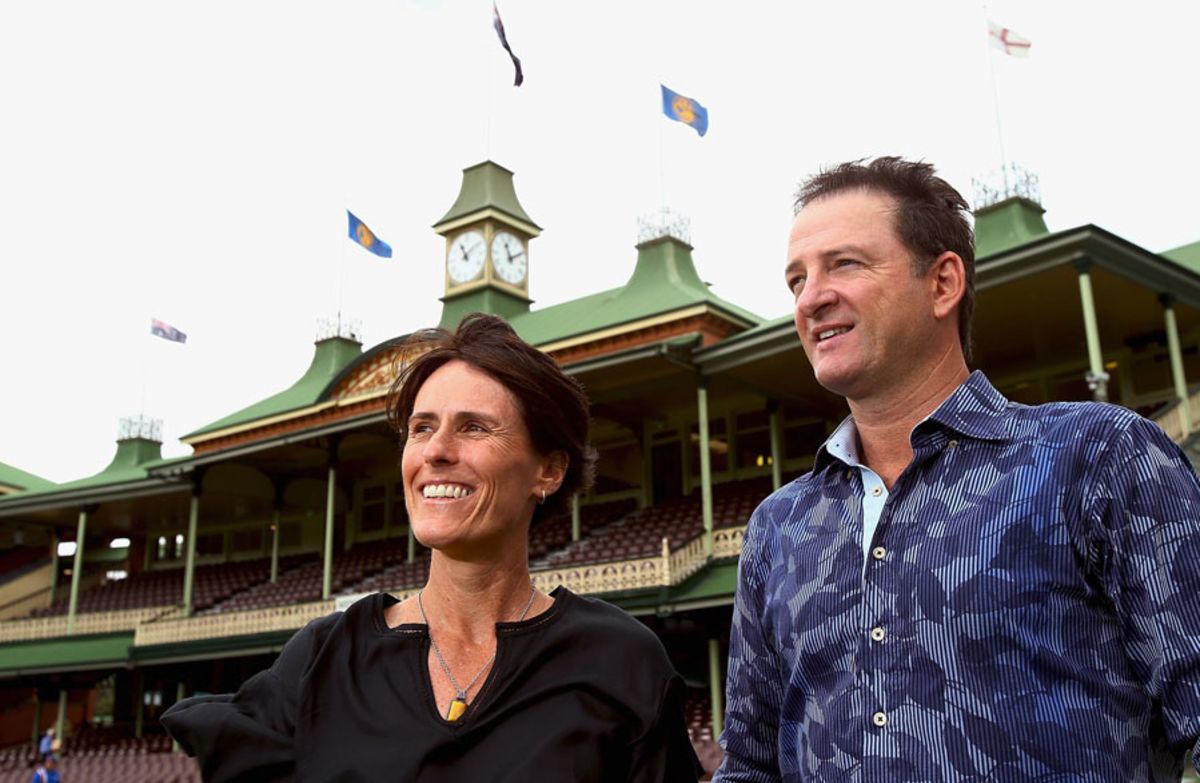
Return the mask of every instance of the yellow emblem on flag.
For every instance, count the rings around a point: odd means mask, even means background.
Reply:
[[[370,249],[374,243],[375,239],[371,231],[363,224],[360,222],[356,228],[356,240],[364,247]]]
[[[690,124],[695,120],[695,113],[691,100],[683,96],[676,96],[672,104],[672,110],[676,118],[685,123]]]

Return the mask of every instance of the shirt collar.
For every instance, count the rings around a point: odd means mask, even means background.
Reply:
[[[981,371],[975,370],[935,411],[916,425],[910,438],[915,448],[922,433],[928,429],[927,424],[933,422],[969,438],[985,440],[1006,440],[1009,436],[1008,420],[1005,414],[1010,402],[995,389]],[[860,465],[857,444],[858,435],[852,416],[847,416],[819,448],[814,461],[814,472],[818,472],[835,460],[853,468]]]

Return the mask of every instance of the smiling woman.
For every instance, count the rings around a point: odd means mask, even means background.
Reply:
[[[403,449],[401,468],[410,520],[415,536],[433,551],[429,579],[421,593],[403,602],[379,593],[338,614],[315,621],[294,636],[271,669],[248,680],[237,694],[189,698],[170,709],[162,721],[190,754],[198,756],[205,780],[277,780],[390,779],[428,781],[696,781],[701,772],[684,724],[684,687],[658,638],[640,622],[603,601],[576,596],[561,586],[548,594],[534,588],[527,566],[529,528],[545,517],[565,512],[572,497],[591,482],[594,456],[588,444],[589,406],[581,386],[497,317],[472,314],[454,332],[431,330],[412,336],[404,348],[416,358],[399,373],[389,399],[389,416]]]

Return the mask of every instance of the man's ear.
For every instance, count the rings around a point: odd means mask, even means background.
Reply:
[[[953,314],[965,293],[966,287],[965,265],[960,256],[952,251],[945,251],[931,263],[927,276],[933,298],[933,314],[936,319],[941,320]]]

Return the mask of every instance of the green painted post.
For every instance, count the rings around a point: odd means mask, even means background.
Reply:
[[[701,492],[704,533],[704,546],[706,556],[711,557],[713,552],[713,515],[709,424],[706,380],[701,379],[697,387],[700,467],[701,471]]]
[[[571,540],[575,542],[579,541],[581,537],[581,516],[580,501],[577,494],[572,498],[571,521]]]
[[[1093,293],[1090,277],[1090,262],[1084,261],[1077,264],[1079,275],[1079,284],[1091,378],[1090,383],[1094,384],[1093,396],[1096,401],[1108,401],[1107,382],[1103,360]]]
[[[80,509],[77,529],[76,544],[73,565],[66,634],[71,636],[74,632],[83,565],[83,559],[88,515],[88,511],[85,507]]]
[[[32,729],[32,737],[35,745],[39,744],[41,733],[42,703],[37,689],[35,686],[33,695],[34,709],[34,713]]]
[[[416,543],[414,534],[410,522],[407,533],[407,562],[412,564],[415,560],[415,547]]]
[[[719,741],[723,728],[723,684],[721,676],[720,648],[719,641],[714,638],[708,641],[711,710],[712,714],[713,737],[714,741]]]
[[[141,670],[137,670],[134,675],[135,681],[135,722],[134,729],[135,737],[141,738],[143,734],[144,720],[145,685],[144,676]]]
[[[182,701],[186,696],[186,687],[184,682],[180,681],[177,685],[176,696],[176,703]],[[173,739],[172,744],[172,748],[174,752],[180,752],[181,748],[178,742]]]
[[[1192,421],[1189,396],[1183,363],[1181,347],[1173,299],[1169,294],[1164,294],[1159,297],[1163,308],[1169,355],[1176,397],[1178,398],[1181,408],[1183,428],[1183,435],[1189,435],[1192,429]]]
[[[58,593],[59,576],[60,562],[58,552],[58,546],[60,542],[60,537],[56,528],[52,534],[51,538],[52,560],[52,569],[50,587],[50,603],[53,604],[57,601]]]
[[[271,528],[272,532],[271,552],[270,583],[276,583],[278,575],[279,553],[279,546],[281,515],[279,508],[274,511],[273,520]]]
[[[193,614],[193,601],[196,543],[199,509],[199,497],[201,490],[201,481],[197,480],[193,487],[192,495],[190,499],[188,529],[185,544],[185,562],[183,596],[183,614],[186,618]]]
[[[782,470],[784,458],[782,424],[778,401],[768,401],[770,446],[772,463],[772,477],[773,489],[779,489],[782,484]]]
[[[65,748],[66,740],[65,736],[68,702],[68,691],[64,688],[59,691],[58,709],[55,736]]]
[[[333,544],[336,479],[336,466],[331,462],[328,470],[327,499],[324,539],[324,559],[323,566],[322,599],[327,600],[331,596]]]

